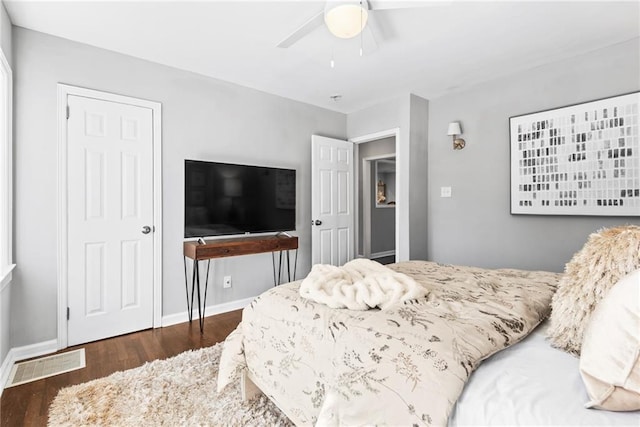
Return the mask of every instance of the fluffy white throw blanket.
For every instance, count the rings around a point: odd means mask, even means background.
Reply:
[[[366,310],[377,307],[384,310],[396,303],[412,299],[424,297],[428,294],[427,290],[410,277],[404,274],[396,272],[374,261],[366,259],[355,259],[340,267],[330,265],[318,264],[314,265],[308,276],[302,281],[299,292],[302,297],[324,304],[332,308],[346,308],[352,310]]]

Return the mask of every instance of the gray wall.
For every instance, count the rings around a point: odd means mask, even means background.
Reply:
[[[427,165],[428,109],[428,101],[412,94],[405,95],[347,115],[347,134],[349,138],[356,138],[392,129],[398,129],[399,135],[396,145],[396,177],[400,191],[396,195],[397,201],[396,212],[399,222],[399,229],[396,238],[396,260],[401,261],[412,259],[427,259],[427,222],[426,218],[427,208],[426,190],[427,176],[426,163]]]
[[[57,156],[56,83],[63,83],[162,102],[163,108],[163,153],[162,170],[163,192],[163,315],[186,312],[182,250],[183,234],[183,162],[185,158],[297,168],[297,230],[301,246],[298,262],[298,276],[306,275],[310,267],[310,134],[316,134],[345,139],[346,115],[333,112],[221,81],[20,28],[14,26],[15,96],[16,100],[15,119],[15,260],[18,266],[15,272],[12,299],[11,346],[21,346],[56,338],[57,273],[56,252]],[[271,255],[263,254],[223,259],[215,262],[208,303],[216,304],[255,296],[272,286]],[[232,289],[222,289],[223,275],[233,275]]]
[[[0,366],[1,366],[10,348],[10,313],[11,307],[10,303],[12,286],[9,282],[4,288],[0,289]],[[0,4],[0,48],[8,61],[10,66],[13,66],[12,55],[12,27],[7,13],[4,7],[4,4]]]
[[[396,144],[394,136],[378,140],[357,144],[358,159],[357,163],[358,171],[357,183],[358,187],[358,232],[357,253],[363,255],[363,214],[364,210],[363,201],[363,178],[362,161],[364,158],[385,155],[395,155]],[[381,228],[380,233],[385,234],[382,236],[376,236],[375,240],[390,241],[392,242],[391,248],[386,250],[394,249],[395,245],[395,213],[392,218],[394,223],[389,232],[387,227]],[[370,172],[372,177],[375,171],[372,163]],[[372,252],[373,250],[373,241],[374,237],[372,234]],[[395,211],[395,209],[378,209],[385,210]],[[375,189],[375,181],[372,186],[371,188]],[[376,201],[372,199],[372,204]],[[374,209],[370,207],[373,213]],[[374,221],[372,214],[372,222]]]
[[[428,117],[429,109],[429,102],[425,99],[412,94],[409,100],[410,106],[409,110],[410,130],[410,158],[409,163],[410,177],[409,198],[410,202],[409,223],[411,240],[410,241],[410,253],[411,259],[428,259],[427,241],[429,233],[427,219],[428,211],[427,190],[429,182],[428,177],[428,170],[425,166],[428,161],[428,130],[430,126]]]
[[[510,215],[510,184],[509,117],[640,90],[640,43],[637,39],[628,42],[477,86],[469,90],[429,101],[429,169],[428,250],[430,259],[441,262],[489,267],[508,267],[562,271],[566,262],[582,247],[590,233],[604,227],[627,223],[640,224],[640,218],[537,216]],[[446,135],[448,122],[461,121],[466,147],[460,151],[453,151],[450,137]],[[452,198],[439,198],[441,186],[452,186]]]

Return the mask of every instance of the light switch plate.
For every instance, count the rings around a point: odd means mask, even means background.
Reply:
[[[450,187],[441,187],[441,197],[444,198],[448,198],[452,197],[452,188]]]

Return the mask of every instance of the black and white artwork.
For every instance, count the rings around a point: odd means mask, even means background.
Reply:
[[[511,168],[511,214],[624,216],[640,216],[640,154],[639,121],[640,92],[589,102],[510,118]]]

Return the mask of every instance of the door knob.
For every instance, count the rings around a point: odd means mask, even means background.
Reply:
[[[320,226],[322,223],[322,221],[320,220],[315,220],[314,224],[317,226]]]
[[[142,229],[142,233],[145,234],[149,234],[151,231],[151,227],[149,226],[143,226]]]

